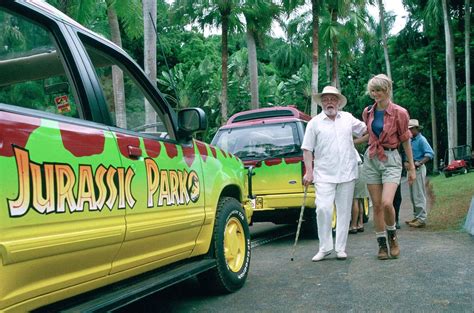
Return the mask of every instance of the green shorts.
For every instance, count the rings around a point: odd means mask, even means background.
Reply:
[[[384,162],[380,161],[377,155],[372,159],[369,159],[369,155],[368,148],[364,155],[364,162],[363,173],[365,180],[367,184],[375,184],[394,183],[399,184],[401,179],[402,165],[401,157],[398,150],[385,150],[384,152],[388,159]]]

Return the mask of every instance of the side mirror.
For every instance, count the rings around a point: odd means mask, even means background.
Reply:
[[[179,111],[178,114],[178,122],[179,136],[186,140],[190,139],[193,133],[206,130],[207,126],[207,121],[205,113],[202,109],[198,108],[187,108]]]

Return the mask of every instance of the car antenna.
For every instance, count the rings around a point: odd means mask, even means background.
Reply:
[[[169,67],[166,56],[163,49],[163,44],[162,46],[161,42],[157,28],[152,16],[151,13],[149,13],[150,17],[150,19],[152,22],[153,27],[155,32],[160,49],[162,53],[162,58],[163,56],[170,78],[171,84],[175,94],[176,98],[176,106],[179,107],[180,100],[179,97],[178,93],[176,89],[176,85],[174,81],[173,76]]]

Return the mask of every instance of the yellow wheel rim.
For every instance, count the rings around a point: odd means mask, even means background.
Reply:
[[[244,262],[245,257],[246,253],[246,243],[245,234],[241,222],[237,218],[233,217],[234,218],[229,219],[227,223],[225,228],[224,239],[224,254],[227,264],[229,268],[232,272],[237,272],[241,269]]]

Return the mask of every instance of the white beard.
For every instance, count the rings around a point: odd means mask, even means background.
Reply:
[[[332,109],[325,109],[323,110],[325,114],[329,117],[332,117],[337,115],[338,110],[334,108],[330,108]]]

